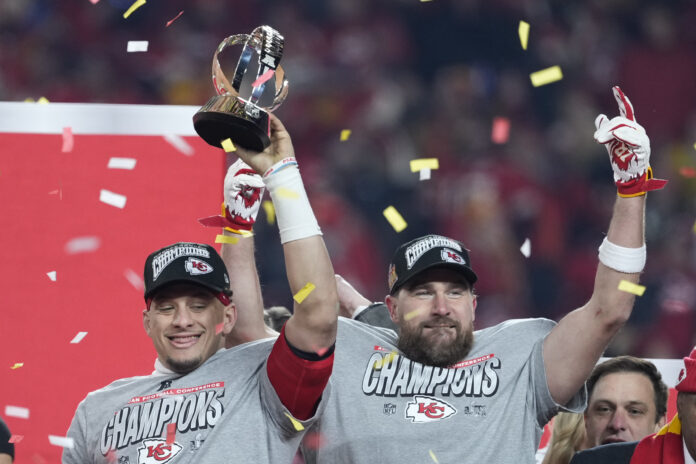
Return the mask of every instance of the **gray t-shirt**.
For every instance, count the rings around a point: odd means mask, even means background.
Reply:
[[[312,429],[320,438],[318,447],[308,440],[304,443],[303,450],[308,463],[459,463],[532,464],[544,424],[560,409],[581,412],[585,408],[586,392],[584,387],[563,409],[554,402],[548,389],[542,355],[542,342],[556,323],[545,319],[512,320],[475,332],[474,344],[469,355],[454,368],[438,368],[413,362],[397,353],[395,332],[340,317],[332,378],[332,392],[322,416]]]
[[[266,361],[275,340],[267,339],[219,351],[188,375],[153,375],[120,379],[101,389],[90,393],[79,405],[68,433],[74,441],[74,447],[64,449],[63,464],[108,463],[129,464],[236,463],[266,462],[271,463],[291,463],[304,433],[324,407],[325,399],[330,395],[328,384],[313,419],[293,423],[288,411],[282,404],[268,378]],[[168,431],[168,424],[176,423],[173,440]],[[306,429],[298,432],[297,423]]]

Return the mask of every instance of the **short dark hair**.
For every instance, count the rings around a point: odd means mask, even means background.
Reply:
[[[668,389],[666,385],[662,380],[662,376],[653,363],[636,357],[624,355],[612,358],[595,366],[587,381],[588,397],[588,402],[591,397],[596,384],[602,377],[613,373],[632,372],[645,375],[652,382],[656,412],[656,423],[667,413],[667,407]]]

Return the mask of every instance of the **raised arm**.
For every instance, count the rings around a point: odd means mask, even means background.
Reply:
[[[664,187],[666,181],[653,178],[649,164],[650,146],[645,130],[635,121],[635,116],[630,102],[618,87],[614,87],[614,94],[619,105],[621,116],[609,120],[602,114],[595,121],[597,128],[595,139],[607,147],[618,192],[607,235],[599,250],[599,262],[592,296],[584,306],[566,315],[546,338],[543,348],[544,361],[549,389],[554,400],[561,405],[567,403],[580,388],[611,339],[627,320],[631,313],[635,298],[633,294],[618,289],[622,280],[637,284],[645,262],[644,224],[646,192]]]

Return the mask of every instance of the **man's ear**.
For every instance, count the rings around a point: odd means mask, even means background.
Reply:
[[[223,328],[222,332],[224,336],[225,336],[231,333],[237,319],[237,309],[235,304],[232,302],[223,308]]]
[[[666,414],[665,413],[657,422],[654,431],[657,432],[666,424],[667,420]]]
[[[150,324],[149,311],[147,308],[143,310],[143,326],[145,331],[148,336],[150,335]]]
[[[398,324],[399,320],[399,317],[397,309],[397,298],[391,295],[387,295],[385,298],[385,303],[389,311],[391,318],[393,322]]]
[[[477,295],[474,294],[472,298],[472,321],[476,320],[475,319],[475,315],[477,306]]]

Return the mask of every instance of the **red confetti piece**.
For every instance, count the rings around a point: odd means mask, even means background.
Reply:
[[[63,127],[63,137],[62,153],[71,152],[73,149],[74,144],[72,131],[70,127]]]
[[[184,11],[182,9],[177,16],[166,23],[166,27],[168,27],[177,19],[182,15]]]
[[[98,0],[90,0],[91,3],[94,4],[98,3],[100,1]]]
[[[696,168],[688,166],[684,166],[680,168],[679,173],[684,177],[688,178],[692,178],[696,177]]]
[[[273,75],[275,71],[273,69],[269,69],[260,76],[252,83],[252,87],[257,87],[263,84],[270,79]]]
[[[510,123],[508,119],[503,117],[495,117],[493,123],[491,138],[492,142],[496,144],[503,144],[507,142],[509,137],[509,133]]]
[[[166,444],[170,444],[174,443],[175,439],[176,429],[176,423],[171,423],[167,425],[167,429]]]
[[[16,444],[17,443],[21,442],[23,438],[23,435],[15,435],[13,434],[8,441],[8,443]]]
[[[303,445],[310,449],[318,449],[322,447],[326,443],[326,439],[318,432],[310,432],[305,435],[303,441]]]
[[[220,322],[222,323],[217,324],[215,330],[215,334],[217,335],[221,333],[223,331],[224,327],[224,322]]]
[[[108,462],[116,462],[117,458],[115,451],[112,449],[110,449],[107,453],[106,458]]]

